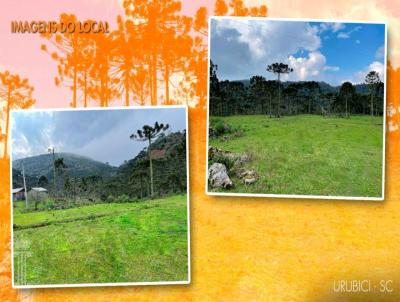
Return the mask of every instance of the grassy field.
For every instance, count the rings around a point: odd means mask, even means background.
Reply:
[[[245,165],[256,170],[260,178],[255,184],[245,186],[232,174],[235,187],[228,192],[253,193],[346,196],[381,197],[382,165],[382,131],[383,117],[353,116],[349,119],[308,115],[284,117],[279,119],[259,116],[235,116],[219,118],[233,127],[241,127],[244,131],[244,135],[225,140],[218,138],[209,139],[209,145],[228,151],[241,153],[248,152],[253,155],[253,160]],[[211,116],[211,123],[217,119]]]
[[[188,279],[187,203],[185,194],[166,198],[134,203],[122,203],[100,204],[76,208],[38,212],[22,213],[20,207],[14,208],[14,260],[15,284],[20,285],[66,284],[87,283],[141,282],[162,281],[184,281]],[[22,276],[18,265],[23,253],[26,257],[26,273]],[[48,223],[43,227],[34,227],[41,223]]]

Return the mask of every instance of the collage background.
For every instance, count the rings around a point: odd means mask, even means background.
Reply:
[[[389,60],[387,78],[387,98],[386,189],[384,202],[307,200],[212,197],[205,195],[206,113],[205,109],[189,108],[191,251],[192,284],[180,286],[160,286],[62,289],[15,290],[11,288],[10,233],[9,160],[0,160],[0,301],[249,301],[344,301],[400,301],[400,243],[398,239],[400,234],[400,186],[400,52],[400,2],[371,0],[362,2],[351,0],[330,1],[322,7],[320,1],[309,0],[305,1],[295,0],[288,2],[274,0],[266,2],[269,17],[333,18],[367,20],[378,19],[388,21],[389,39]],[[15,51],[15,46],[9,43],[9,19],[16,15],[27,20],[35,17],[28,3],[26,8],[18,7],[2,19],[0,30],[0,67],[20,71],[24,62],[20,53],[15,53],[16,60],[11,61],[7,53]],[[394,292],[383,295],[376,291],[369,293],[334,293],[332,289],[334,279],[369,279],[375,284],[382,280],[393,280]],[[71,1],[68,5],[62,1],[46,13],[57,17],[61,10],[80,11],[80,5],[89,7],[88,2],[94,3],[96,8],[92,13],[107,18],[114,6],[103,0],[86,0],[82,1]],[[38,86],[39,95],[43,95],[43,99],[52,100],[51,104],[38,98],[36,108],[67,107],[68,102],[62,93],[55,101],[52,90]],[[194,1],[184,7],[187,13],[194,14],[195,10],[191,6],[197,7],[205,3]],[[35,10],[45,10],[47,1],[35,1]],[[7,0],[1,5],[14,7],[23,2]],[[36,64],[30,54],[25,56],[33,63],[28,67],[34,69]],[[25,45],[24,38],[18,37],[20,45]],[[26,47],[35,41],[29,36]],[[48,67],[53,75],[55,67]],[[1,9],[3,17],[8,11]],[[214,4],[205,2],[210,8]],[[40,82],[42,77],[37,77],[36,81]],[[256,6],[264,2],[256,1]],[[108,9],[101,12],[101,7]]]

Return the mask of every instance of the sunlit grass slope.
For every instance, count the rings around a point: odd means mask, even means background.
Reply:
[[[14,262],[17,266],[21,252],[26,254],[26,284],[32,285],[51,284],[100,283],[129,282],[170,281],[188,281],[187,203],[185,194],[159,199],[134,203],[116,204],[100,204],[78,208],[28,213],[21,213],[20,209],[15,210],[14,225],[28,227],[14,230]],[[16,285],[21,280],[20,271],[15,268],[15,279]],[[45,222],[49,225],[42,227],[34,227]]]
[[[253,160],[245,165],[249,168],[254,168],[261,178],[255,184],[246,186],[232,175],[236,186],[228,192],[279,194],[377,197],[381,197],[382,165],[382,117],[354,116],[348,119],[307,115],[285,117],[277,119],[259,115],[257,116],[234,116],[221,118],[227,123],[235,127],[242,127],[245,135],[227,140],[217,139],[210,139],[209,145],[233,152],[248,152],[253,155]]]

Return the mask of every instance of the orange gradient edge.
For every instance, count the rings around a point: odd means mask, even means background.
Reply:
[[[399,234],[400,209],[398,184],[400,180],[400,130],[395,127],[400,124],[400,68],[394,69],[389,62],[387,69],[387,108],[391,113],[387,115],[386,166],[385,202],[368,202],[274,199],[212,197],[205,195],[206,143],[206,110],[202,107],[189,107],[189,132],[191,235],[191,253],[192,281],[191,285],[106,288],[89,288],[41,289],[26,291],[19,291],[11,288],[10,217],[10,189],[9,158],[0,160],[0,301],[21,301],[25,296],[35,301],[116,301],[245,301],[255,299],[271,301],[340,301],[346,298],[350,301],[373,301],[381,297],[379,293],[333,294],[331,288],[332,280],[340,278],[368,278],[372,280],[393,279],[395,292],[385,295],[385,301],[400,301],[400,259],[397,254],[400,249]],[[203,81],[201,89],[206,89]]]

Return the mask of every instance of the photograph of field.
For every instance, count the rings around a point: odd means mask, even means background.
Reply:
[[[215,195],[255,194],[265,196],[321,197],[355,199],[374,199],[381,200],[383,196],[385,111],[385,89],[386,25],[376,23],[354,23],[275,20],[256,18],[212,17],[210,23],[208,130],[208,148],[207,193]]]
[[[13,280],[16,287],[78,286],[159,283],[166,284],[189,283],[189,226],[187,181],[186,112],[184,107],[160,108],[85,110],[36,110],[12,112],[12,207],[13,229]]]

